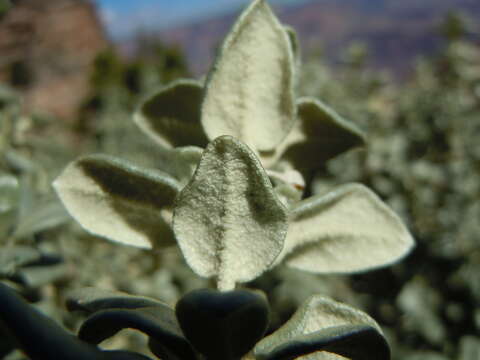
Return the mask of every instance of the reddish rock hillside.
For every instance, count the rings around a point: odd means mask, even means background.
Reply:
[[[72,118],[89,89],[89,73],[93,60],[99,52],[107,46],[107,41],[92,4],[86,1],[74,0],[16,0],[14,6],[0,22],[0,82],[8,83],[21,90],[25,97],[25,107],[27,111],[33,110],[65,118]]]

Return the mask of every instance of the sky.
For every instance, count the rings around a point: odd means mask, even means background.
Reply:
[[[251,0],[138,0],[134,1],[130,0],[95,0],[99,9],[103,20],[109,32],[114,38],[119,37],[127,36],[137,30],[144,30],[164,28],[201,18],[211,16],[248,4]],[[300,0],[270,0],[272,4],[283,2],[297,2]]]
[[[121,37],[139,29],[155,29],[168,27],[173,25],[220,13],[243,4],[247,4],[249,0],[139,0],[135,1],[127,0],[95,0],[109,32],[115,37]]]

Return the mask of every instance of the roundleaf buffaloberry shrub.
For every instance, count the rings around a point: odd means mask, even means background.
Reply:
[[[151,351],[162,359],[196,358],[200,354],[208,359],[291,359],[310,354],[312,359],[332,358],[333,354],[354,359],[389,359],[389,350],[378,325],[365,314],[350,307],[316,295],[307,300],[294,317],[275,333],[261,340],[268,323],[268,305],[258,292],[236,289],[237,284],[250,281],[280,263],[314,273],[347,273],[367,270],[394,263],[413,247],[413,239],[399,217],[370,190],[361,184],[345,184],[326,194],[304,198],[303,189],[309,185],[305,175],[331,158],[364,142],[364,136],[356,127],[318,100],[307,98],[296,99],[294,95],[297,49],[294,33],[281,25],[264,0],[255,0],[242,14],[227,37],[204,86],[195,80],[179,80],[167,86],[144,102],[135,114],[137,125],[162,146],[169,148],[175,165],[164,169],[144,169],[111,156],[90,154],[71,163],[54,183],[57,192],[70,214],[88,231],[119,243],[145,248],[159,248],[177,243],[190,267],[200,276],[214,278],[220,291],[198,290],[184,296],[178,303],[175,311],[160,303],[128,296],[110,300],[94,292],[76,297],[90,315],[80,330],[79,337],[85,341],[97,344],[125,327],[132,327],[149,334]]]

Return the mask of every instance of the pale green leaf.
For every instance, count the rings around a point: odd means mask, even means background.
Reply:
[[[0,277],[9,276],[15,273],[18,268],[41,259],[42,255],[38,249],[32,247],[26,246],[6,246],[1,249],[0,255]]]
[[[168,245],[174,242],[173,235],[170,224],[171,210],[180,186],[175,179],[165,174],[161,174],[153,170],[140,169],[124,161],[105,155],[91,155],[79,159],[71,163],[55,181],[54,186],[60,198],[71,215],[88,231],[99,236],[128,245],[145,248]]]
[[[397,261],[408,253],[413,246],[414,242],[409,232],[398,216],[369,189],[359,183],[340,186],[324,196],[319,195],[303,200],[292,207],[289,220],[289,227],[282,255],[277,259],[277,263],[283,260],[289,266],[307,271],[318,273],[340,273],[361,271],[390,264]]]
[[[39,232],[55,227],[64,223],[69,220],[69,216],[60,202],[56,198],[48,197],[38,201],[24,211],[19,218],[17,226],[12,236],[16,238],[20,238],[32,235]]]
[[[345,359],[358,360],[390,360],[390,350],[385,338],[379,331],[372,327],[367,325],[342,325],[328,327],[309,334],[298,335],[291,339],[279,344],[268,353],[257,356],[257,360],[289,360],[293,359],[312,360],[341,360]]]
[[[293,93],[293,78],[294,68],[292,51],[287,33],[264,0],[255,0],[243,13],[225,40],[219,55],[207,81],[205,97],[202,106],[202,124],[209,138],[212,139],[221,135],[230,135],[240,139],[257,150],[270,151],[284,138],[292,126],[295,114],[295,107]]]
[[[288,208],[292,206],[296,203],[300,201],[302,197],[302,191],[292,186],[286,184],[282,184],[274,187],[275,192],[278,197],[283,204]]]
[[[321,167],[330,159],[353,148],[365,145],[365,136],[361,130],[357,128],[354,124],[344,119],[331,108],[317,99],[309,98],[302,98],[297,101],[297,119],[291,131],[274,154],[265,154],[265,162],[267,166],[271,166],[275,163],[280,160],[290,163],[293,168],[302,170],[309,169],[316,169]]]
[[[17,178],[11,175],[5,174],[0,174],[0,236],[6,236],[11,230],[16,219],[17,215],[17,209],[20,196],[21,196],[19,184]]]
[[[68,265],[62,262],[55,264],[43,264],[36,266],[29,266],[19,269],[14,280],[29,288],[41,288],[41,287],[59,280],[66,279],[70,274],[70,270]]]
[[[267,169],[267,173],[274,186],[274,189],[277,195],[282,202],[287,208],[301,200],[302,196],[305,186],[305,181],[303,177],[300,173],[292,169],[282,171],[268,170]]]
[[[38,171],[38,163],[36,163],[29,158],[24,155],[20,152],[15,150],[10,149],[5,152],[5,160],[10,168],[19,173],[31,173],[36,170]]]
[[[19,185],[18,181],[16,177],[8,174],[0,174],[0,213],[5,212],[17,206],[17,204],[19,197]]]
[[[201,148],[193,146],[188,146],[184,147],[179,147],[168,151],[165,155],[165,159],[159,166],[163,171],[177,179],[181,186],[185,186],[189,182],[193,175],[200,160],[203,150]]]
[[[282,249],[287,227],[287,217],[286,210],[274,193],[272,186],[258,159],[246,145],[229,136],[222,136],[210,143],[204,153],[193,179],[179,194],[174,211],[173,227],[177,241],[188,263],[195,272],[204,277],[217,276],[221,290],[231,290],[237,282],[244,282],[252,280],[266,270]]]
[[[300,46],[298,37],[295,30],[290,26],[284,26],[284,30],[285,30],[288,36],[291,49],[295,59],[299,60],[300,56]]]
[[[320,346],[319,342],[324,341],[326,336],[334,336],[338,335],[338,329],[344,330],[349,328],[341,328],[346,326],[357,325],[369,327],[375,330],[377,333],[382,334],[381,330],[377,323],[372,318],[362,311],[353,308],[347,305],[319,295],[313,295],[297,310],[290,320],[279,329],[259,342],[255,347],[254,352],[257,359],[277,359],[273,354],[278,351],[280,347],[291,342],[291,346],[302,344],[311,351],[312,343]],[[318,352],[302,358],[313,360],[336,359],[343,359],[343,357],[323,352]],[[295,339],[300,340],[295,345]],[[329,330],[333,330],[333,332],[329,334]],[[319,331],[326,331],[323,334]],[[283,358],[279,356],[278,359]]]
[[[134,120],[141,129],[156,142],[165,147],[173,147],[195,145],[193,146],[205,147],[208,141],[200,122],[200,108],[203,95],[203,87],[198,81],[185,79],[180,79],[168,85],[142,103],[134,115]]]

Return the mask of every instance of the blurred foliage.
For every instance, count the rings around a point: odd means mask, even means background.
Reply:
[[[473,359],[478,357],[480,298],[479,283],[480,265],[480,166],[480,49],[476,44],[463,39],[459,18],[452,15],[446,21],[448,43],[443,51],[434,58],[418,60],[416,71],[406,84],[400,87],[394,86],[383,74],[374,74],[358,65],[358,61],[348,62],[342,72],[334,73],[312,61],[302,84],[302,91],[309,95],[318,96],[337,109],[341,114],[358,122],[368,133],[368,151],[350,154],[326,164],[324,170],[316,174],[316,182],[311,191],[316,192],[343,182],[354,180],[367,184],[383,197],[407,222],[417,241],[417,248],[405,261],[395,267],[370,274],[353,276],[349,281],[351,287],[361,298],[364,308],[386,327],[392,339],[394,359]]]
[[[0,19],[6,14],[9,9],[10,11],[11,5],[12,7],[10,0],[0,0]]]
[[[446,21],[444,34],[449,40],[443,51],[433,58],[419,60],[414,75],[404,84],[396,86],[387,74],[374,72],[368,69],[368,50],[357,44],[346,52],[343,67],[333,70],[324,65],[321,58],[310,58],[304,67],[303,78],[298,85],[300,94],[318,97],[361,126],[368,134],[369,150],[354,152],[331,161],[315,174],[310,193],[323,192],[332,186],[351,181],[359,181],[371,187],[400,214],[408,224],[417,241],[417,249],[401,263],[391,268],[349,277],[304,275],[292,270],[280,268],[255,281],[255,286],[266,290],[275,311],[273,322],[277,324],[289,317],[297,306],[313,293],[329,295],[365,310],[382,325],[392,345],[394,359],[477,360],[480,353],[480,141],[480,46],[465,39],[462,22],[452,15]],[[68,161],[81,152],[102,152],[132,160],[141,165],[153,167],[169,156],[143,136],[131,122],[131,113],[138,102],[155,88],[187,73],[183,57],[175,50],[160,45],[151,47],[147,36],[145,56],[126,64],[112,50],[99,56],[92,77],[94,88],[77,122],[76,131],[80,142],[53,141],[49,128],[60,134],[69,132],[57,121],[20,114],[19,94],[0,88],[0,177],[8,184],[13,184],[9,193],[0,188],[1,246],[25,245],[62,256],[70,269],[68,279],[45,286],[40,307],[73,330],[77,319],[64,311],[62,303],[68,290],[91,285],[156,297],[171,304],[185,291],[204,286],[204,282],[184,266],[176,249],[154,254],[141,250],[117,247],[109,243],[96,241],[73,224],[51,227],[35,228],[21,236],[13,236],[18,226],[22,201],[17,198],[18,186],[21,194],[32,194],[28,207],[33,214],[47,214],[42,200],[52,201],[50,183]],[[143,339],[133,335],[128,342],[132,350],[141,348]],[[8,359],[20,359],[18,353]]]

